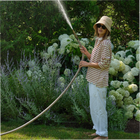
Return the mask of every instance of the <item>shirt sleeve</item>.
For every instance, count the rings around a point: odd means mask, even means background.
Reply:
[[[102,45],[103,49],[101,53],[101,58],[99,63],[98,64],[101,69],[105,69],[109,67],[110,65],[111,60],[111,56],[112,52],[110,52],[111,48],[111,42],[106,41],[104,42],[103,43],[103,47]]]

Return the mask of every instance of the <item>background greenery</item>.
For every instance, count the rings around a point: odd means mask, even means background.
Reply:
[[[27,55],[34,50],[41,51],[45,49],[54,41],[56,42],[55,38],[57,39],[59,35],[65,33],[69,35],[73,33],[70,28],[66,22],[58,8],[57,4],[53,1],[45,1],[41,2],[37,1],[0,1],[1,9],[0,7],[1,18],[0,16],[1,24],[1,62],[3,63],[6,57],[7,51],[9,49],[10,58],[14,57],[13,58],[15,62],[20,60],[21,54],[20,52],[24,50]],[[103,0],[87,1],[76,1],[70,0],[72,1],[62,1],[65,7],[69,17],[72,23],[72,25],[75,31],[81,33],[81,37],[93,38],[93,25],[96,21],[100,19],[101,16],[106,15],[112,18],[113,22],[111,36],[111,40],[115,47],[119,45],[125,45],[130,40],[135,40],[139,37],[138,33],[139,17],[139,1],[135,0],[123,1],[125,0],[113,1],[108,0],[104,1]]]

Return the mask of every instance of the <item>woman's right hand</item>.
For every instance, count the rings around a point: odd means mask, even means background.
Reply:
[[[86,48],[84,46],[80,47],[81,54],[82,53],[86,55],[87,51],[88,52]]]

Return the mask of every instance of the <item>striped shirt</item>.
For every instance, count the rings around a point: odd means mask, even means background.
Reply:
[[[101,42],[102,38],[97,37],[95,42],[94,49],[93,49],[91,54],[90,63],[98,63],[98,64],[100,68],[88,67],[86,78],[88,82],[92,83],[98,87],[107,87],[108,85],[108,81],[109,75],[108,73],[111,60],[112,54],[111,46],[111,42],[109,38],[102,41]]]

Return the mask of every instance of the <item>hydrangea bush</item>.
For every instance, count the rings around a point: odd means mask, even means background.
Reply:
[[[110,76],[109,97],[113,100],[115,100],[117,106],[125,109],[126,111],[125,115],[128,119],[132,119],[135,115],[135,119],[140,122],[139,117],[139,112],[140,108],[139,99],[140,101],[138,90],[139,92],[139,77],[140,69],[139,65],[140,63],[139,59],[140,51],[139,41],[131,41],[129,42],[128,42],[126,50],[120,51],[117,52],[112,54],[112,59],[109,71]]]

